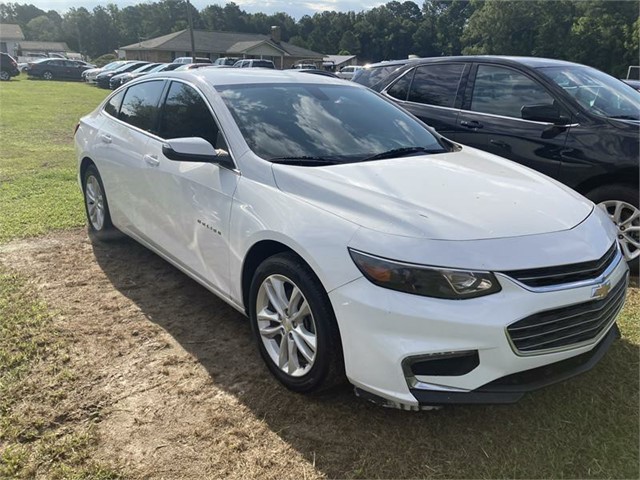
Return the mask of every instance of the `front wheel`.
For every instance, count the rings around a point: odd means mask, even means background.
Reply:
[[[107,199],[102,181],[99,173],[95,165],[90,165],[83,174],[83,188],[85,208],[88,222],[88,229],[91,237],[103,241],[110,240],[117,236],[117,231],[113,225],[111,219]]]
[[[637,189],[624,185],[613,185],[596,188],[586,196],[595,203],[607,213],[618,228],[618,240],[625,258],[634,274],[638,272],[640,264],[640,214],[638,194]]]
[[[292,253],[283,253],[268,258],[258,267],[252,282],[250,292],[250,314],[252,329],[261,355],[272,374],[290,390],[306,393],[326,389],[342,382],[344,375],[342,349],[336,320],[327,293],[313,272],[301,259]]]

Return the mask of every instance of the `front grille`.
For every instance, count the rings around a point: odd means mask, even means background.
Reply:
[[[565,347],[594,339],[614,322],[616,316],[624,304],[627,283],[625,278],[614,287],[604,299],[595,300],[575,305],[538,313],[516,322],[507,327],[507,332],[513,345],[520,353],[538,353],[547,350]]]
[[[607,252],[598,260],[573,264],[541,268],[503,272],[506,275],[530,287],[542,287],[595,279],[602,275],[616,258],[618,250],[616,242],[614,242]]]

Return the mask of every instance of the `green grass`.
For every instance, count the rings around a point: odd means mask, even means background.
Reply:
[[[83,478],[106,479],[118,478],[119,474],[92,461],[90,457],[95,438],[91,422],[69,425],[51,420],[59,414],[59,401],[69,389],[73,390],[74,372],[67,367],[68,358],[65,341],[59,337],[52,323],[53,315],[19,277],[3,269],[0,264],[0,478]],[[81,83],[30,81],[23,76],[0,84],[0,242],[84,224],[83,201],[77,186],[73,136],[74,127],[80,117],[94,109],[107,92]]]
[[[83,204],[76,180],[76,163],[73,141],[74,128],[80,117],[92,111],[108,92],[79,82],[49,82],[27,79],[22,75],[17,79],[0,83],[0,132],[2,132],[0,146],[0,242],[42,234],[48,231],[82,225],[84,221]]]

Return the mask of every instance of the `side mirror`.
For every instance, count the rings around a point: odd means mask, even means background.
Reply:
[[[198,137],[186,137],[167,140],[162,149],[164,156],[169,159],[174,161],[197,162],[215,163],[228,168],[235,168],[228,152],[224,150],[216,150],[208,141]]]
[[[555,124],[562,123],[563,120],[561,116],[560,111],[554,104],[539,104],[537,105],[524,105],[521,109],[521,115],[522,119],[527,120],[552,123]]]

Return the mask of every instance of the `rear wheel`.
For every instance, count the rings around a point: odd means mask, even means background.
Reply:
[[[626,260],[634,273],[638,272],[640,264],[640,215],[638,191],[632,187],[624,185],[609,185],[599,187],[588,193],[587,197],[595,203],[607,213],[618,228],[618,239]]]
[[[45,71],[43,74],[43,78],[46,80],[51,80],[53,79],[53,75],[52,72],[48,71]]]
[[[341,382],[344,378],[341,342],[333,310],[326,292],[312,270],[294,253],[283,253],[268,258],[258,268],[253,279],[250,292],[250,315],[253,332],[261,355],[272,374],[289,389],[304,393],[327,389]]]
[[[104,241],[110,240],[118,236],[117,230],[112,224],[106,195],[100,175],[95,165],[90,165],[83,174],[83,189],[86,213],[88,222],[88,228],[90,236],[99,240]]]
[[[0,80],[3,81],[9,81],[11,77],[10,76],[9,72],[2,70],[4,71],[0,71]]]

